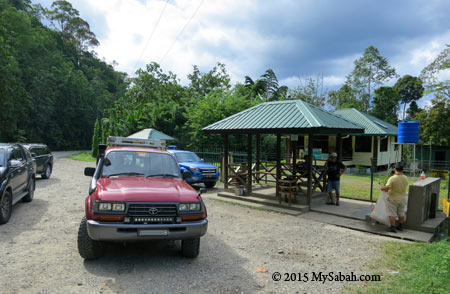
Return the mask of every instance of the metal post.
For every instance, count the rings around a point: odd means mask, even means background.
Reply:
[[[223,158],[224,166],[223,172],[224,176],[224,188],[225,190],[228,189],[228,155],[229,157],[228,148],[228,134],[225,134],[223,135],[224,139],[224,160]]]
[[[312,195],[312,170],[313,150],[313,138],[314,140],[313,134],[309,134],[308,139],[308,161],[307,165],[308,171],[308,180],[307,193],[307,197],[308,207],[311,207]]]
[[[259,183],[259,172],[260,168],[261,152],[260,138],[260,134],[256,134],[256,169],[257,179],[257,183]]]
[[[281,162],[280,164],[281,158],[281,134],[277,134],[276,151],[276,198],[281,197],[280,192],[279,184],[279,180],[281,177]]]
[[[247,154],[247,163],[248,167],[247,176],[247,194],[249,197],[252,191],[252,134],[248,134],[248,140],[247,149],[248,147]]]
[[[375,159],[371,158],[371,181],[370,196],[370,200],[372,203],[373,199],[373,188],[374,172],[374,160]]]
[[[416,173],[415,158],[416,160],[416,147],[415,149],[416,144],[413,144],[413,177],[415,177]]]

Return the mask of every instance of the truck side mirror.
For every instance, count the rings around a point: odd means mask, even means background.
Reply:
[[[84,170],[84,175],[87,176],[92,177],[94,174],[96,169],[92,167],[86,167]]]
[[[21,161],[17,160],[11,160],[9,161],[9,165],[11,168],[15,168],[21,165],[22,164]]]
[[[182,176],[183,180],[186,180],[192,177],[192,175],[190,171],[186,170],[182,173]]]

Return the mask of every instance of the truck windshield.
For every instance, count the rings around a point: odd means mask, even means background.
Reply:
[[[162,153],[134,151],[112,151],[107,154],[105,162],[103,166],[102,175],[110,177],[113,176],[137,176],[160,177],[180,177],[180,173],[178,165],[171,155]]]
[[[201,161],[199,157],[194,153],[192,152],[187,152],[183,153],[176,153],[175,155],[179,163],[180,162],[199,162]]]
[[[2,148],[0,148],[0,167],[5,166],[5,150]]]

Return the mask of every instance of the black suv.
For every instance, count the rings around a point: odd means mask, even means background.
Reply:
[[[36,163],[36,173],[41,175],[42,179],[49,179],[51,175],[53,166],[53,156],[48,147],[44,144],[23,144],[24,147],[28,149],[34,159]]]
[[[0,143],[0,224],[4,224],[8,222],[11,215],[13,205],[21,200],[25,202],[31,202],[33,199],[35,187],[35,175],[36,165],[29,151],[19,144],[8,144]]]

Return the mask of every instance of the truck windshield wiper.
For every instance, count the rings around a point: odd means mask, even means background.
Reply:
[[[170,174],[151,174],[153,175],[148,175],[146,176],[147,178],[152,177],[160,177],[167,178],[165,177],[170,178],[176,178],[180,177],[178,175]]]
[[[133,176],[144,176],[144,174],[135,172],[123,172],[121,173],[117,173],[108,175],[108,178],[112,176],[126,175]]]

